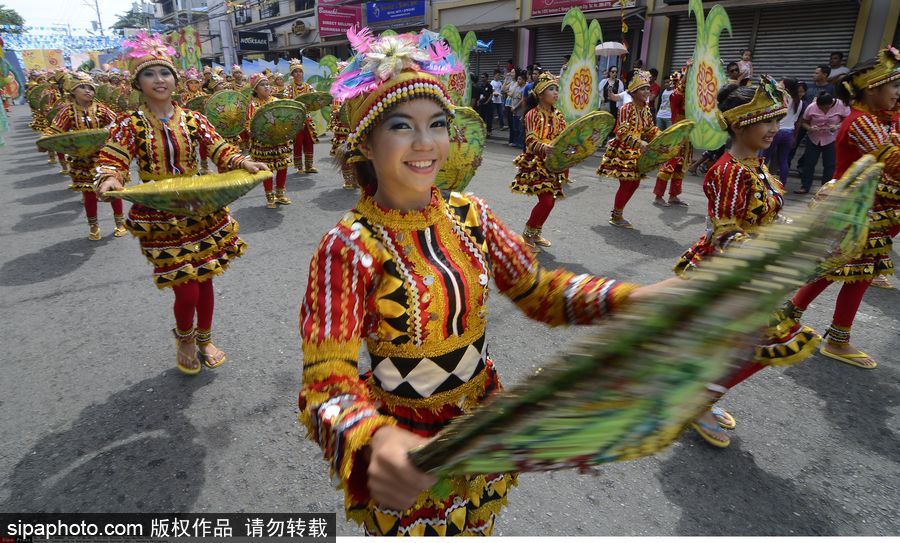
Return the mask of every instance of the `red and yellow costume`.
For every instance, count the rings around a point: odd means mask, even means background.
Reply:
[[[144,182],[197,174],[197,147],[206,147],[208,154],[222,172],[238,168],[244,160],[238,149],[225,142],[203,115],[177,106],[171,119],[164,123],[142,106],[136,111],[120,115],[113,126],[106,146],[98,155],[96,182],[100,183],[108,176],[116,176],[123,185],[129,180],[128,172],[131,162],[137,159],[140,179]],[[173,287],[192,280],[203,281],[224,272],[232,259],[241,256],[247,246],[238,236],[238,223],[231,217],[227,208],[203,217],[182,217],[135,204],[131,207],[126,226],[140,241],[142,252],[154,268],[153,275],[155,284],[160,288]]]
[[[367,453],[373,434],[384,426],[397,426],[420,436],[433,436],[453,419],[473,409],[501,387],[485,338],[490,280],[529,317],[552,325],[593,323],[619,308],[635,286],[597,277],[542,269],[523,239],[503,225],[484,202],[473,196],[451,193],[447,199],[434,187],[425,209],[402,212],[381,207],[368,192],[323,238],[310,264],[310,273],[300,315],[303,355],[302,388],[299,395],[300,419],[323,452],[345,495],[345,512],[371,535],[489,535],[517,477],[510,473],[452,478],[447,499],[422,491],[413,507],[401,512],[375,504],[368,489]],[[359,73],[359,79],[368,80],[364,91],[335,84],[332,94],[345,95],[351,129],[347,142],[349,154],[357,151],[369,132],[403,100],[434,100],[450,116],[453,105],[437,74],[425,71],[441,61],[441,73],[457,69],[449,60],[430,58],[427,65],[410,65],[420,42],[410,36],[382,36],[371,49],[394,51],[384,62],[399,61],[387,69]],[[361,377],[358,366],[359,350],[365,341],[373,370]],[[357,41],[373,40],[364,30]]]
[[[314,144],[319,142],[315,124],[311,116],[307,116],[304,128],[298,134],[294,141],[293,152],[293,160],[295,168],[299,171],[309,173],[317,173],[313,165],[314,155]],[[304,82],[298,83],[292,78],[285,87],[285,98],[294,99],[303,94],[315,92],[315,88]],[[290,73],[300,72],[302,78],[303,69],[300,60],[293,59],[290,63]],[[304,159],[307,164],[303,167]]]
[[[272,208],[278,203],[289,206],[292,202],[286,195],[286,183],[287,169],[292,161],[292,147],[290,143],[274,145],[264,145],[249,135],[249,147],[251,157],[256,161],[262,162],[269,166],[270,170],[276,173],[275,180],[275,189],[273,193],[273,182],[271,178],[264,181],[264,189],[268,207]],[[247,112],[248,130],[249,134],[249,123],[260,108],[267,104],[279,101],[276,97],[261,98],[254,95],[249,102]],[[253,74],[250,81],[251,88],[256,89],[258,84],[268,80],[260,74]]]
[[[619,187],[615,196],[613,208],[609,222],[614,226],[630,228],[631,224],[623,216],[624,209],[637,189],[642,176],[638,168],[638,159],[642,151],[641,142],[649,142],[659,134],[659,129],[655,126],[652,113],[648,104],[640,105],[636,102],[631,102],[620,107],[618,111],[614,138],[607,145],[606,150],[596,173],[602,177],[611,177],[619,180]],[[630,94],[642,89],[650,87],[650,72],[635,71],[627,89]]]
[[[345,143],[350,132],[350,128],[342,118],[341,109],[343,102],[334,98],[331,108],[329,127],[333,134],[331,143],[330,156],[337,157],[340,146]],[[344,188],[349,189],[356,189],[358,186],[352,166],[342,161],[341,164],[341,172],[344,182]]]
[[[653,193],[658,198],[663,198],[668,184],[670,199],[676,199],[682,192],[684,172],[691,161],[693,150],[690,140],[686,140],[682,145],[681,153],[668,161],[661,167],[657,175],[657,179]],[[675,71],[671,77],[675,82],[675,87],[669,99],[670,103],[671,119],[673,124],[685,120],[685,83],[682,71]]]
[[[873,279],[881,274],[890,275],[894,273],[894,265],[890,255],[894,238],[900,231],[900,139],[892,127],[894,111],[872,111],[862,103],[853,103],[849,116],[844,119],[836,137],[836,164],[835,177],[840,178],[851,164],[866,154],[871,154],[884,164],[884,169],[869,216],[869,231],[866,245],[859,257],[799,290],[792,301],[801,313],[811,302],[833,282],[842,282],[843,286],[838,296],[832,322],[826,333],[832,343],[849,344],[850,330],[865,292]],[[855,91],[877,87],[900,79],[900,52],[892,47],[880,52],[878,64],[868,70],[849,76],[849,87]]]
[[[652,113],[649,106],[639,107],[634,101],[619,107],[616,126],[614,131],[615,137],[608,143],[600,165],[596,173],[600,176],[615,178],[627,182],[638,183],[642,177],[637,168],[637,161],[641,154],[640,141],[650,142],[660,132],[653,121]]]
[[[485,203],[475,197],[452,193],[447,201],[434,188],[431,203],[422,211],[403,213],[382,208],[367,195],[323,239],[311,263],[307,290],[301,309],[304,365],[299,414],[312,439],[321,445],[333,473],[340,478],[348,517],[364,525],[366,533],[384,535],[490,535],[494,520],[506,502],[509,486],[517,484],[514,473],[453,478],[451,495],[443,500],[423,492],[414,507],[404,513],[375,506],[368,493],[363,450],[378,427],[394,424],[423,436],[433,436],[454,418],[467,412],[501,388],[488,350],[485,331],[490,280],[528,316],[551,325],[594,323],[618,308],[633,286],[597,277],[542,269],[522,239],[499,221]],[[372,359],[372,371],[360,377],[357,364],[359,349],[364,341]]]
[[[523,152],[514,159],[513,164],[519,169],[511,185],[511,191],[525,194],[538,195],[549,192],[556,199],[564,198],[563,185],[568,183],[568,171],[558,172],[550,172],[545,167],[542,152],[543,146],[548,145],[560,134],[564,131],[567,125],[563,114],[555,107],[548,109],[539,105],[528,112],[524,117],[525,131],[525,146]]]
[[[563,115],[555,106],[542,103],[540,97],[546,90],[558,85],[558,80],[547,72],[541,74],[532,92],[539,102],[538,106],[530,110],[524,117],[525,132],[524,149],[512,162],[519,169],[511,185],[511,191],[538,196],[538,201],[532,210],[526,223],[523,235],[527,245],[537,252],[538,246],[549,247],[551,243],[542,236],[542,229],[558,199],[564,198],[563,185],[568,183],[568,169],[561,172],[551,172],[545,168],[544,158],[551,142],[566,129],[566,122]]]

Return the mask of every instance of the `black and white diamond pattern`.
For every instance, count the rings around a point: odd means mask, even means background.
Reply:
[[[383,390],[396,395],[411,398],[426,398],[438,393],[453,389],[465,383],[484,369],[487,352],[484,335],[473,343],[465,347],[440,356],[424,358],[410,358],[388,357],[382,358],[372,355],[373,373],[375,380]]]

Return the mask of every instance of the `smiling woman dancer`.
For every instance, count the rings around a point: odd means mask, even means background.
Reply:
[[[91,77],[81,71],[69,76],[64,85],[64,90],[71,95],[71,100],[60,109],[44,133],[50,135],[71,131],[104,128],[110,125],[115,119],[115,113],[106,106],[94,100],[95,86]],[[84,158],[70,157],[68,172],[72,179],[71,190],[81,193],[89,229],[88,239],[95,241],[102,239],[97,214],[97,198],[93,185],[94,165],[97,154]],[[120,237],[126,234],[124,226],[123,203],[121,199],[110,199],[115,223],[114,237]]]
[[[406,452],[428,440],[452,419],[472,409],[500,388],[498,376],[488,353],[485,332],[490,278],[528,317],[552,325],[596,323],[631,299],[653,295],[654,289],[583,274],[543,270],[522,238],[506,227],[480,198],[455,192],[444,197],[433,183],[450,150],[448,122],[454,108],[439,76],[458,71],[447,46],[429,33],[373,38],[368,30],[347,33],[358,56],[337,78],[331,93],[346,102],[350,128],[344,160],[354,164],[364,195],[324,237],[313,258],[300,318],[303,353],[302,387],[299,397],[300,419],[319,445],[345,493],[346,514],[372,535],[489,535],[516,479],[514,473],[451,478],[449,498],[427,492],[435,479],[412,466]],[[357,356],[364,340],[372,360],[372,372],[360,377]]]
[[[872,154],[886,165],[869,216],[869,233],[865,248],[860,257],[831,272],[827,276],[800,289],[792,299],[794,315],[799,319],[806,308],[833,282],[843,283],[836,301],[831,324],[825,334],[828,341],[820,350],[823,355],[863,369],[874,369],[877,364],[874,358],[850,345],[850,331],[863,297],[872,280],[881,274],[894,274],[894,265],[890,255],[894,238],[900,231],[900,142],[891,130],[892,117],[900,95],[900,51],[890,46],[876,57],[858,65],[846,76],[838,90],[838,97],[851,104],[851,113],[843,121],[836,138],[836,169],[834,174],[838,179],[851,164],[865,154]]]
[[[289,205],[293,202],[286,194],[286,185],[287,169],[292,161],[292,148],[289,143],[274,145],[266,145],[259,142],[250,133],[249,138],[250,155],[253,159],[266,164],[271,171],[275,172],[275,189],[273,193],[273,179],[268,179],[263,182],[267,208],[273,209],[280,205]],[[249,102],[247,112],[248,125],[260,108],[279,99],[272,95],[272,88],[267,77],[261,74],[252,74],[249,80],[249,85],[252,91],[252,96]]]
[[[197,175],[197,146],[203,146],[221,171],[242,168],[251,173],[268,168],[241,155],[238,150],[223,140],[203,115],[177,106],[172,100],[177,75],[170,56],[175,52],[157,36],[139,35],[131,42],[127,43],[133,87],[143,94],[143,102],[137,110],[121,114],[116,120],[105,147],[99,154],[95,186],[99,195],[122,189],[129,179],[129,168],[132,161],[137,160],[141,182],[148,182],[169,178]],[[173,330],[178,344],[176,363],[179,370],[188,375],[200,373],[202,363],[211,369],[226,362],[226,355],[211,342],[214,302],[213,277],[224,272],[232,259],[241,256],[247,246],[238,236],[238,225],[226,208],[202,217],[184,217],[134,204],[131,208],[125,227],[140,241],[141,250],[154,267],[154,280],[158,288],[171,287],[175,294],[174,312],[177,327]],[[195,312],[197,317],[197,330],[193,329]]]
[[[731,147],[706,174],[702,188],[708,199],[707,230],[703,237],[684,253],[674,268],[675,274],[688,279],[699,262],[722,252],[729,246],[739,244],[755,235],[761,227],[777,220],[784,203],[782,183],[769,172],[763,160],[759,158],[760,152],[770,146],[778,131],[779,121],[788,113],[784,93],[764,74],[757,89],[732,84],[721,89],[718,95],[719,124],[732,138]],[[763,345],[757,346],[755,357],[719,385],[729,390],[768,365],[781,365],[799,362],[811,355],[819,343],[819,337],[810,329],[800,325],[789,316],[779,313],[777,321],[766,331]],[[691,425],[703,439],[717,447],[728,447],[731,439],[721,430],[735,428],[735,419],[721,407],[715,406]]]

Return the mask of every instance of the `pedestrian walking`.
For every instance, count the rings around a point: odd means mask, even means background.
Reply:
[[[848,116],[850,112],[849,108],[828,93],[822,93],[816,98],[815,102],[808,107],[801,118],[800,124],[807,132],[807,145],[802,162],[801,187],[793,192],[797,194],[807,194],[811,190],[814,172],[821,156],[823,165],[821,181],[823,185],[833,178],[836,157],[835,150],[835,144],[836,134],[844,118]]]

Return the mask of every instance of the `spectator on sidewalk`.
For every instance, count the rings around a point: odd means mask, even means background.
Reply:
[[[488,137],[492,134],[493,122],[492,86],[489,80],[489,73],[483,72],[479,83],[477,87],[478,105],[478,111],[486,125]]]
[[[808,194],[812,187],[814,171],[821,155],[823,163],[822,184],[826,183],[832,179],[835,169],[835,144],[836,134],[844,118],[849,115],[850,111],[848,107],[828,93],[822,93],[817,97],[815,102],[807,108],[800,121],[800,125],[808,131],[808,141],[802,162],[801,188],[793,191],[797,194]]]
[[[494,73],[494,79],[490,82],[491,90],[491,99],[492,111],[498,116],[499,128],[501,131],[506,129],[504,118],[504,110],[503,87],[501,70],[497,69]]]
[[[511,117],[508,145],[512,147],[524,147],[524,142],[523,121],[525,106],[525,93],[526,83],[524,73],[519,73],[516,80],[510,87],[509,93]]]
[[[566,55],[562,58],[564,58],[564,62],[561,68],[560,69],[559,76],[561,79],[563,72],[567,69],[569,61],[571,56],[570,55]]]
[[[775,163],[774,159],[777,155],[778,163],[778,175],[782,184],[786,185],[789,174],[788,160],[790,152],[794,144],[795,126],[799,117],[801,103],[798,93],[798,82],[794,79],[786,78],[781,81],[781,86],[787,93],[786,101],[787,113],[779,122],[779,129],[772,144],[762,152],[762,156],[768,161],[770,170],[774,170]]]
[[[748,48],[741,51],[741,59],[738,63],[740,74],[738,79],[739,83],[746,79],[749,79],[752,83],[753,75],[753,70],[752,57],[753,53],[751,49]]]
[[[807,105],[812,103],[820,94],[825,93],[835,96],[835,88],[833,84],[829,83],[829,76],[832,69],[826,65],[819,65],[814,70],[812,78],[812,82],[808,87],[804,100]]]
[[[610,112],[614,117],[617,117],[619,104],[615,97],[624,91],[625,87],[621,80],[618,79],[618,68],[614,66],[609,68],[607,78],[600,82],[600,109]]]
[[[671,97],[675,90],[675,87],[671,79],[666,79],[666,87],[660,95],[659,106],[656,116],[656,122],[657,126],[660,130],[664,130],[668,128],[672,125],[672,112],[670,104]]]
[[[659,71],[655,68],[649,69],[651,85],[650,86],[650,96],[648,100],[648,104],[651,108],[651,112],[655,114],[657,107],[657,101],[661,93],[661,88],[657,81]]]
[[[727,64],[726,68],[727,84],[731,84],[740,85],[740,65],[736,62],[732,61]]]
[[[840,79],[849,73],[849,69],[843,65],[843,53],[839,52],[832,52],[830,55],[830,59],[829,68],[830,66],[829,82],[836,86],[839,83]]]

